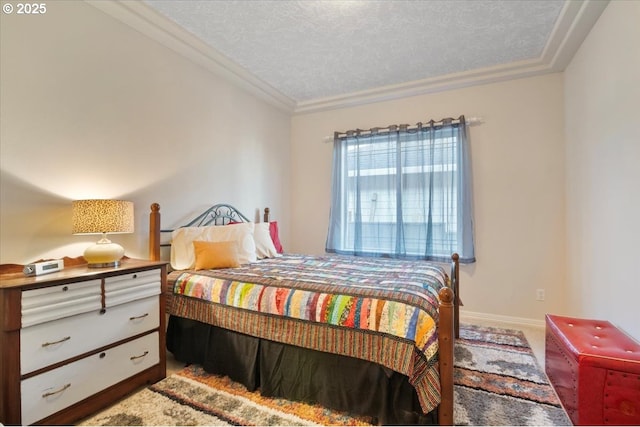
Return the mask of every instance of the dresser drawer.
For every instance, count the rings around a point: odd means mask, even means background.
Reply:
[[[68,359],[127,338],[158,328],[160,324],[159,296],[154,296],[113,307],[109,307],[102,313],[98,310],[24,328],[20,332],[21,346],[20,350],[21,370],[22,375]]]
[[[155,269],[105,278],[105,303],[107,307],[121,304],[138,299],[160,294],[161,292],[161,269]]]
[[[101,279],[95,279],[39,289],[22,291],[21,302],[21,320],[22,328],[77,314],[101,309]]]
[[[21,381],[21,398],[22,421],[23,425],[31,424],[105,389],[133,375],[159,363],[159,334],[155,332],[150,334],[97,354],[85,358],[72,363],[25,380]]]

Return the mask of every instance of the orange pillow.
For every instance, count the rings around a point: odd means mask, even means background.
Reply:
[[[205,241],[193,241],[195,257],[195,270],[208,269],[233,268],[241,266],[238,259],[238,245],[236,241],[211,242]]]

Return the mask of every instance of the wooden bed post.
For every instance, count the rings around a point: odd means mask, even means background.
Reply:
[[[149,239],[149,258],[154,261],[160,260],[160,205],[157,203],[153,203],[151,206],[150,218]]]
[[[454,291],[448,287],[444,287],[439,292],[440,303],[439,310],[438,339],[439,343],[439,364],[441,391],[441,401],[438,411],[438,421],[440,425],[453,425],[454,389],[453,371],[454,371],[454,311]]]
[[[451,287],[454,293],[454,323],[455,339],[459,338],[459,308],[461,304],[460,296],[459,275],[459,256],[457,253],[453,253],[451,259],[452,257],[451,272]]]
[[[267,207],[264,208],[263,222],[269,222],[269,219],[270,209]]]

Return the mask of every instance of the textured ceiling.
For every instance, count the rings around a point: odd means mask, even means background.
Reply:
[[[564,0],[520,1],[451,0],[315,1],[245,1],[145,0],[146,4],[173,21],[250,73],[298,103],[495,66],[540,58],[564,5]]]

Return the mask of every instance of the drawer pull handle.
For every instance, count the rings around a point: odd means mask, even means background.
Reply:
[[[133,279],[136,279],[138,277],[137,274],[134,274],[133,277]]]
[[[60,389],[56,391],[52,392],[48,392],[42,395],[42,398],[46,398],[60,393],[64,391],[69,388],[70,388],[71,384],[69,383],[65,385]]]
[[[148,356],[149,351],[145,351],[142,355],[136,356],[132,356],[131,355],[130,360],[133,360],[131,361],[142,358],[146,356],[147,354]]]
[[[146,313],[145,314],[138,316],[130,317],[129,320],[131,321],[143,318],[148,316],[150,314]]]
[[[64,342],[70,340],[70,338],[72,337],[68,336],[57,341],[51,342],[46,342],[42,344],[42,347],[46,347]]]
[[[63,293],[64,292],[68,291],[68,286],[64,286],[62,289]]]

